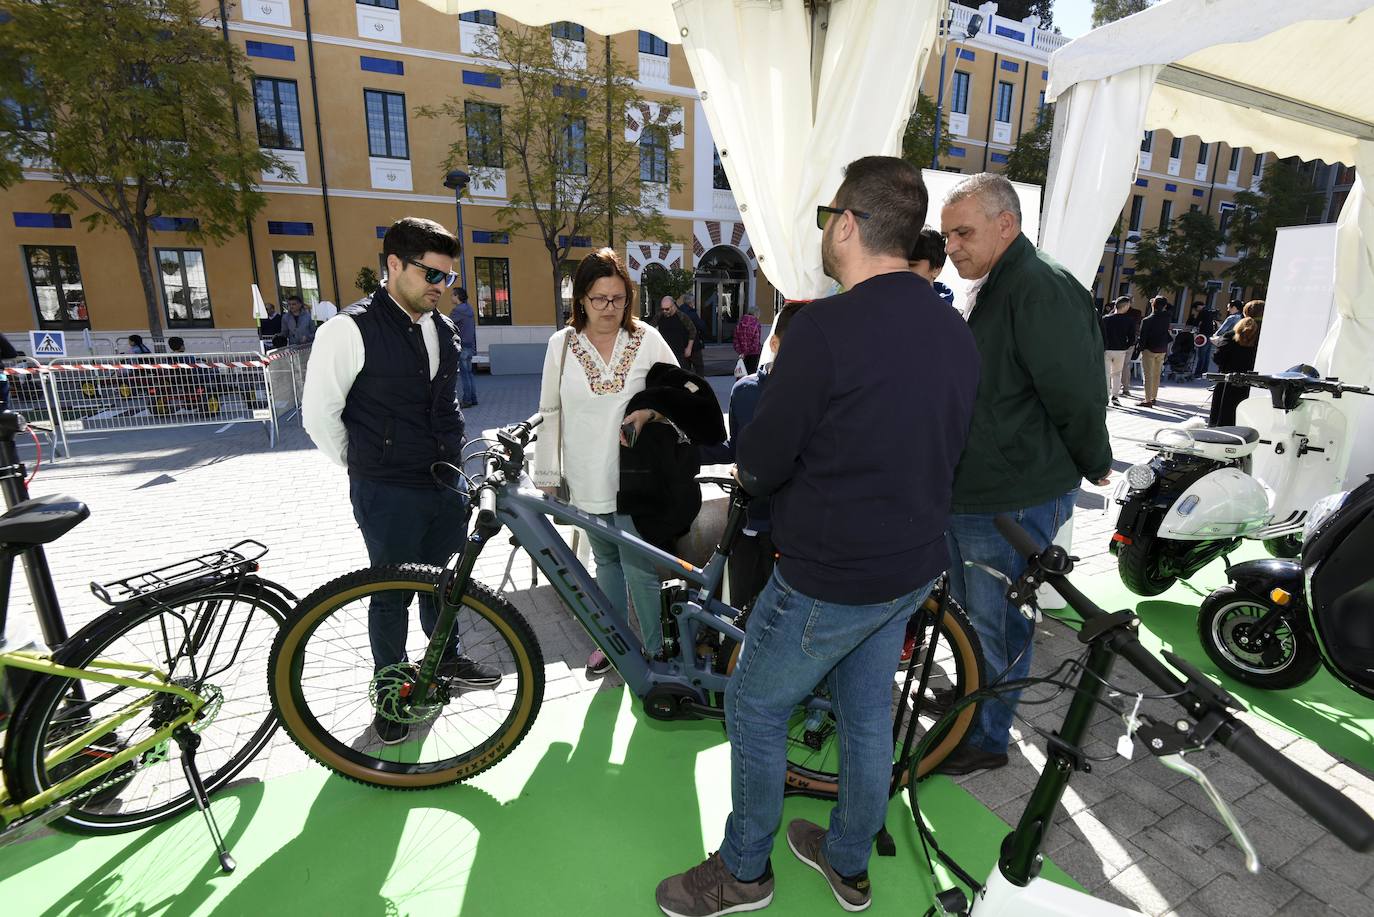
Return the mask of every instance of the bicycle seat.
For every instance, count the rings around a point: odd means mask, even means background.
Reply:
[[[1202,427],[1192,431],[1193,439],[1198,442],[1218,444],[1237,445],[1242,442],[1246,444],[1257,443],[1259,438],[1258,431],[1250,427],[1234,426]]]
[[[72,497],[64,495],[52,495],[32,499],[18,503],[0,518],[0,544],[18,546],[30,546],[46,544],[57,540],[89,516],[91,511],[85,504]]]

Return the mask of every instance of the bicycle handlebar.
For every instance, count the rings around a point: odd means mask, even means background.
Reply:
[[[1215,713],[1221,720],[1214,737],[1353,850],[1364,852],[1374,849],[1374,819],[1340,793],[1279,753],[1204,691],[1193,690],[1132,636],[1126,635],[1114,642],[1113,650],[1169,695],[1174,695],[1191,717],[1200,720],[1199,711]],[[1067,580],[1066,576],[1041,569],[1044,577],[1083,618],[1085,623],[1108,615]],[[1030,535],[1009,515],[998,515],[994,521],[997,529],[1019,554],[1028,559],[1040,554],[1041,549]]]
[[[1369,395],[1373,393],[1368,386],[1357,386],[1345,384],[1336,379],[1320,379],[1294,372],[1267,374],[1248,371],[1228,373],[1207,373],[1203,376],[1212,381],[1263,388],[1274,388],[1300,382],[1304,391],[1343,394],[1349,393]]]

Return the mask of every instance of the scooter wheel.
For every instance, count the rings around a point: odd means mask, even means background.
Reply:
[[[1156,538],[1150,535],[1137,535],[1131,543],[1121,543],[1117,552],[1118,572],[1123,584],[1135,594],[1143,596],[1153,596],[1164,592],[1177,582],[1177,576],[1169,567],[1163,550],[1156,547]]]
[[[1320,664],[1320,652],[1310,633],[1288,615],[1265,639],[1250,638],[1250,632],[1271,608],[1229,586],[1212,592],[1201,605],[1198,622],[1199,639],[1211,660],[1227,675],[1248,685],[1273,690],[1292,688],[1310,679]]]

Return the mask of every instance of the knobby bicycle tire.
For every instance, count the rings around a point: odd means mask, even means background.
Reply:
[[[165,603],[135,600],[105,612],[74,634],[54,655],[54,663],[80,669],[99,658],[125,662],[111,649],[146,623],[168,649],[176,639],[176,622],[190,632],[202,615],[212,615],[196,653],[173,653],[175,665],[158,660],[178,681],[195,680],[194,672],[210,673],[209,684],[244,682],[261,695],[262,673],[251,669],[263,661],[267,646],[248,646],[248,629],[256,620],[274,636],[290,611],[272,583],[249,576],[237,584],[224,584]],[[46,676],[35,681],[14,713],[6,739],[3,762],[6,780],[24,799],[35,795],[77,772],[71,768],[51,776],[45,764],[45,749],[90,716],[101,698],[119,697],[124,689],[77,678]],[[168,739],[166,759],[137,769],[129,767],[93,781],[108,788],[79,802],[57,824],[64,829],[83,834],[109,834],[141,828],[173,817],[196,805],[183,773],[176,742]],[[241,693],[222,690],[223,706],[199,728],[217,728],[209,742],[203,740],[196,756],[206,790],[211,794],[241,772],[267,743],[278,723],[269,704],[263,703],[260,723]],[[88,759],[94,762],[113,751],[140,742],[139,730],[151,730],[152,708],[101,739],[101,746],[70,760]],[[176,785],[181,789],[155,802],[131,798],[145,786],[152,792]],[[235,732],[226,749],[213,741],[220,733],[215,721]],[[241,635],[236,637],[235,615],[244,613]],[[240,720],[248,731],[246,741],[241,738]]]
[[[940,630],[940,642],[950,648],[958,677],[955,682],[956,697],[963,697],[983,687],[986,682],[980,641],[966,613],[951,596],[945,600],[945,614]],[[839,784],[837,770],[808,766],[789,759],[786,779],[789,793],[832,799],[838,794]],[[974,704],[962,710],[931,749],[923,756],[916,769],[918,778],[926,775],[939,765],[965,737],[972,726],[980,704]],[[911,697],[903,697],[894,702],[894,713],[904,717],[905,728],[898,730],[894,745],[894,758],[902,750],[907,731],[914,728],[911,718]],[[908,764],[896,759],[893,771],[894,789],[906,784],[911,769]],[[934,616],[938,610],[938,598],[930,595],[925,601],[922,612]],[[913,683],[913,691],[919,684],[919,673]]]
[[[339,634],[337,628],[349,622],[329,624],[331,616],[342,616],[348,606],[381,592],[417,593],[437,597],[440,568],[426,565],[404,564],[355,571],[325,584],[303,599],[278,637],[269,660],[269,691],[287,733],[309,757],[349,780],[389,789],[419,790],[461,782],[491,767],[512,751],[527,734],[541,707],[545,680],[542,654],[535,634],[518,610],[499,594],[478,582],[470,582],[461,601],[459,628],[467,653],[468,637],[463,631],[483,630],[510,655],[502,654],[503,663],[514,677],[514,685],[507,684],[504,669],[501,687],[510,697],[510,709],[490,735],[467,750],[437,761],[408,761],[367,754],[358,716],[373,713],[362,705],[371,695],[342,709],[349,722],[332,729],[319,718],[339,710],[323,711],[333,688],[325,683],[328,679],[351,678],[335,659],[333,670],[312,662],[311,640],[325,626],[335,627],[335,637],[320,636],[323,654],[347,641],[362,642],[368,633]],[[457,712],[441,710],[427,726],[441,722],[451,730],[467,722]],[[306,664],[321,672],[317,704],[310,703],[304,681],[312,680]],[[443,745],[443,735],[435,742],[433,728],[426,738],[380,749],[406,749],[408,745]]]

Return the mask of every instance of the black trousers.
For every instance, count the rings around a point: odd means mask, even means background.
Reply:
[[[1214,387],[1211,407],[1208,422],[1210,426],[1230,426],[1235,425],[1238,405],[1246,398],[1250,391],[1250,387],[1243,385],[1229,385],[1224,382],[1220,382]]]
[[[769,531],[755,535],[741,535],[733,548],[727,567],[732,607],[742,610],[750,609],[772,574],[775,562],[775,549]]]

